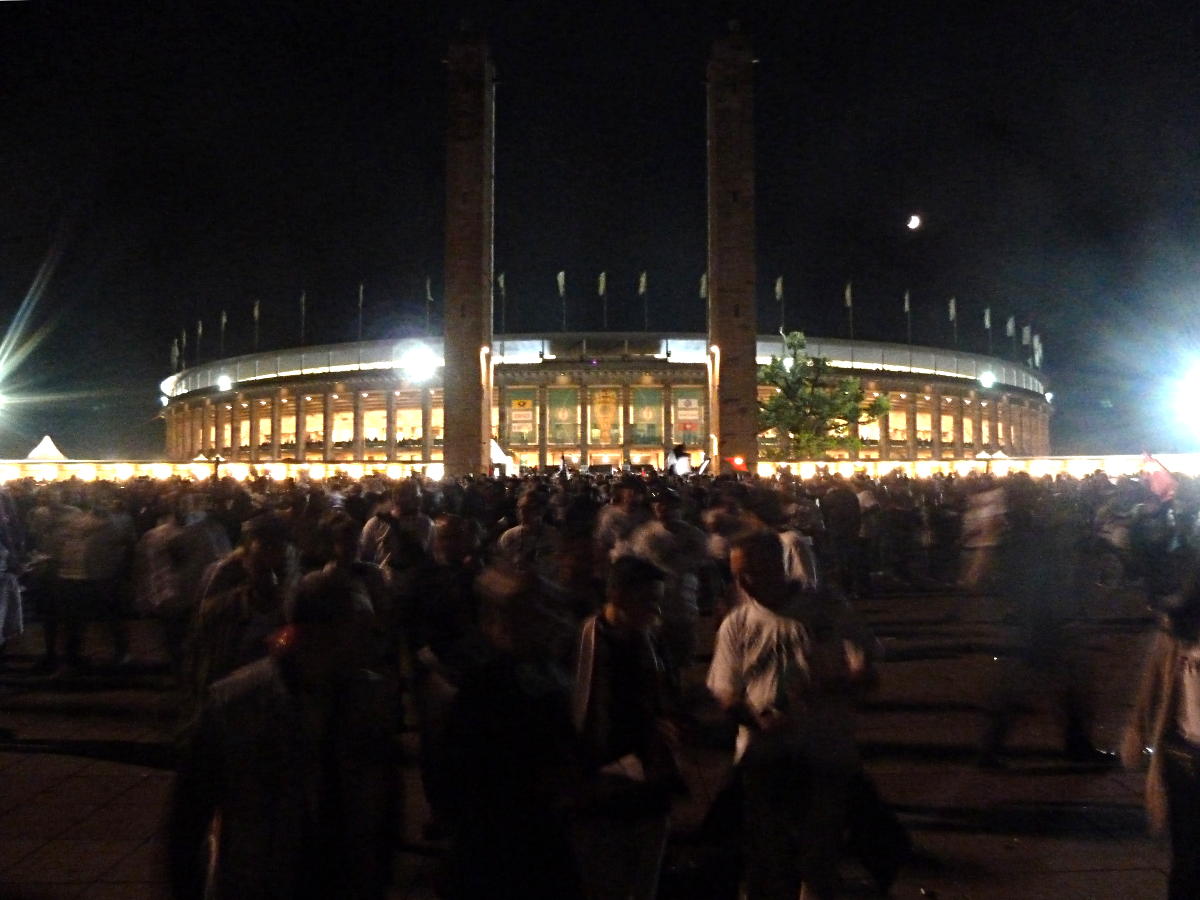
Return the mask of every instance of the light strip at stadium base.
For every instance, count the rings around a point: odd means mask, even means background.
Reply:
[[[442,463],[381,463],[377,461],[323,463],[267,462],[254,465],[242,462],[222,462],[217,468],[210,462],[79,460],[52,461],[0,460],[0,483],[29,479],[42,483],[74,480],[123,482],[135,479],[167,480],[173,477],[197,482],[218,473],[242,482],[254,475],[280,481],[290,478],[320,482],[334,475],[358,479],[372,475],[394,480],[420,473],[437,480],[443,476]],[[926,478],[938,473],[949,474],[991,473],[1000,476],[1023,471],[1036,478],[1063,474],[1080,479],[1098,470],[1112,477],[1132,475],[1158,468],[1157,462],[1173,473],[1195,477],[1200,475],[1200,454],[1158,454],[1152,462],[1142,455],[1052,456],[1043,457],[946,460],[891,460],[758,462],[757,473],[764,477],[773,477],[783,468],[805,480],[821,471],[851,476],[860,473],[876,478],[899,471],[911,477]]]

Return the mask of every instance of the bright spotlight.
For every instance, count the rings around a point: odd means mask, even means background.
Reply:
[[[1052,403],[1055,396],[1053,392],[1045,392],[1044,396],[1047,403]]]
[[[231,390],[232,386],[232,379],[227,374],[222,374],[217,377],[216,383],[219,391],[224,392]]]
[[[989,371],[984,371],[979,377],[979,382],[983,388],[988,389],[992,388],[996,382],[996,378],[993,372]]]
[[[168,406],[169,400],[167,396],[163,395],[160,398],[160,403],[162,407]]]
[[[443,360],[437,356],[435,352],[425,344],[418,344],[404,351],[396,363],[397,367],[403,370],[408,380],[415,383],[424,383],[434,377],[436,369],[444,364]]]
[[[920,216],[916,214],[912,214],[906,223],[906,227],[910,230],[914,231],[920,228],[922,224],[922,220]]]

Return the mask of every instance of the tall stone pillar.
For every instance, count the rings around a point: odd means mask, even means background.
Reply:
[[[942,440],[942,424],[943,402],[941,393],[935,390],[930,396],[931,437],[932,459],[941,460],[943,455]]]
[[[421,394],[421,424],[422,446],[421,459],[423,465],[428,465],[432,462],[433,440],[434,442],[432,423],[432,388],[424,387]],[[445,436],[445,431],[443,427],[443,458],[444,460]],[[443,416],[445,416],[445,402],[443,398]]]
[[[323,415],[322,419],[323,431],[323,460],[327,463],[332,462],[335,456],[334,439],[334,395],[327,390],[323,396]]]
[[[549,432],[548,393],[545,385],[539,385],[536,390],[536,398],[538,421],[538,469],[540,473],[547,466]]]
[[[249,461],[254,463],[259,462],[261,438],[261,414],[257,398],[249,397],[247,410],[248,416],[249,448]]]
[[[270,452],[272,461],[279,461],[281,457],[281,441],[283,394],[282,389],[278,389],[273,392],[270,400],[271,408],[271,445]]]
[[[622,463],[631,461],[632,438],[631,387],[628,383],[623,383],[620,388],[621,417],[622,425]]]
[[[580,470],[589,465],[590,419],[590,407],[589,388],[587,384],[581,382],[579,389],[580,408],[579,427]]]
[[[983,438],[983,414],[982,399],[973,391],[971,404],[972,410],[973,434],[973,456],[978,456],[979,452],[985,449]]]
[[[365,460],[364,415],[363,392],[355,390],[353,394],[353,460],[360,461]]]
[[[396,454],[396,390],[387,390],[385,400],[385,457],[388,462],[394,461]]]
[[[917,434],[917,403],[915,395],[910,395],[905,404],[906,422],[906,455],[908,460],[916,460],[918,455]]]
[[[491,404],[490,379],[482,375],[481,348],[491,349],[492,327],[494,129],[494,73],[486,40],[475,34],[461,34],[452,41],[448,53],[448,116],[446,170],[446,227],[444,330],[444,432],[443,455],[446,473],[455,476],[488,472]]]
[[[307,445],[307,397],[302,393],[297,393],[295,397],[295,454],[297,461],[302,463],[306,461]]]
[[[747,37],[733,30],[715,40],[707,69],[708,338],[712,362],[712,415],[718,442],[712,469],[720,469],[722,458],[740,456],[752,472],[757,460],[757,419],[755,201],[753,86],[753,57]]]
[[[663,423],[664,461],[667,453],[674,446],[673,433],[673,413],[674,409],[672,384],[666,383],[662,387],[663,407]]]
[[[988,416],[990,424],[990,435],[993,452],[1001,447],[999,436],[999,417],[998,402],[994,397],[989,401],[988,412]]]
[[[953,398],[952,404],[953,420],[954,459],[962,459],[964,455],[964,407],[963,398],[961,395]]]
[[[890,422],[890,412],[881,414],[878,420],[879,434],[879,459],[882,461],[888,461],[891,457]]]

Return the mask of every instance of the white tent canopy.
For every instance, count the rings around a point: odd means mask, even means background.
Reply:
[[[41,440],[29,453],[26,458],[27,460],[48,461],[63,461],[68,459],[55,444],[49,435],[45,435]]]

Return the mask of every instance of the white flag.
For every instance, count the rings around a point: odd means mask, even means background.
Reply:
[[[197,342],[198,344],[203,334],[203,325],[202,320],[197,320],[197,327],[196,331],[197,335]]]
[[[990,307],[985,307],[983,320],[985,329],[990,331],[992,326],[991,324]]]
[[[606,295],[606,272],[601,272],[598,278],[598,296],[603,297]]]
[[[708,295],[708,277],[706,272],[700,276],[699,295],[701,299],[707,299]]]
[[[956,321],[956,298],[950,297],[948,305],[949,321],[954,322]]]
[[[647,293],[647,272],[644,271],[640,273],[638,285],[638,295],[643,296]]]
[[[222,310],[220,320],[220,324],[223,332],[227,324],[227,314],[225,310]]]
[[[502,297],[506,296],[505,273],[501,272],[498,276],[497,281],[499,291]]]
[[[1031,342],[1031,325],[1022,326],[1022,333],[1021,342],[1023,346],[1029,346]]]
[[[906,290],[903,296],[903,310],[905,314],[909,314],[911,312],[910,299],[910,291]]]
[[[852,291],[852,282],[847,282],[844,291],[844,304],[846,308],[852,308],[853,304]]]
[[[1007,337],[1015,337],[1016,331],[1015,320],[1015,316],[1011,316],[1006,320],[1005,332]]]
[[[566,282],[565,277],[565,271],[558,271],[556,278],[557,286],[560,297],[565,297],[565,286]]]
[[[425,281],[425,290],[426,298],[427,302],[432,303],[433,301],[432,293],[431,288],[431,278],[427,277]]]
[[[256,325],[259,321],[260,317],[260,301],[256,300],[253,305],[253,318]]]
[[[171,350],[171,365],[172,369],[178,368],[179,362],[179,344],[178,339],[173,339]]]
[[[782,302],[784,294],[783,291],[783,277],[779,276],[776,280],[775,285],[775,298],[778,302]]]

